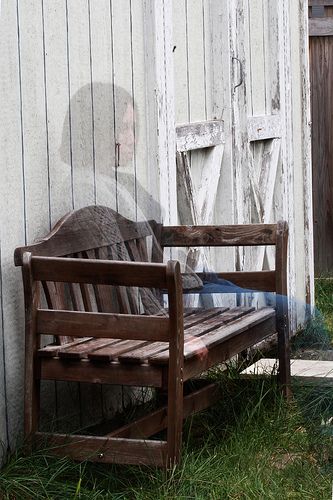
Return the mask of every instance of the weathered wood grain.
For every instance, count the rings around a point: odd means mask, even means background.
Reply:
[[[190,94],[189,87],[188,62],[188,54],[189,48],[186,28],[187,18],[186,2],[184,0],[176,2],[172,2],[173,48],[174,65],[174,77],[175,123],[190,123],[190,102],[189,98]]]
[[[67,2],[68,46],[69,76],[69,95],[70,99],[69,106],[71,166],[72,170],[73,202],[76,209],[96,203],[95,168],[92,104],[91,81],[90,32],[90,17],[88,0],[81,3],[73,2]],[[81,64],[75,64],[78,60]]]
[[[74,204],[72,184],[73,176],[71,160],[71,146],[70,142],[71,126],[69,116],[69,58],[67,40],[68,34],[66,27],[68,19],[63,0],[56,0],[52,2],[42,1],[43,11],[45,73],[45,87],[47,122],[47,134],[48,156],[50,220],[52,225],[67,212],[73,209]]]
[[[115,159],[115,113],[114,92],[112,78],[114,67],[113,47],[111,34],[112,26],[111,5],[108,0],[90,0],[90,43],[91,65],[91,95],[93,107],[92,112],[93,125],[94,161],[95,172],[96,202],[100,205],[107,205],[116,210],[116,180]]]
[[[94,313],[74,311],[52,311],[39,309],[37,315],[37,331],[41,334],[56,335],[65,335],[83,337],[106,338],[159,341],[167,341],[169,338],[169,323],[168,318],[153,316],[144,316],[124,314],[98,313]]]
[[[188,76],[188,91],[190,118],[190,122],[199,121],[203,119],[207,119],[206,87],[205,62],[205,47],[204,40],[208,33],[204,33],[203,10],[203,4],[201,0],[193,0],[191,3],[185,2],[186,10],[186,16],[185,20],[186,24],[187,61],[186,67]],[[179,72],[184,71],[180,67]]]
[[[19,47],[19,36],[16,3],[9,0],[1,1],[0,34],[1,53],[0,62],[1,73],[0,86],[0,99],[2,111],[2,118],[0,130],[0,160],[2,167],[0,188],[1,228],[1,264],[2,298],[1,306],[4,331],[3,336],[2,351],[4,356],[3,365],[6,371],[6,379],[0,378],[0,389],[3,396],[2,413],[3,418],[0,430],[4,442],[7,446],[14,447],[17,441],[17,435],[22,435],[23,423],[23,360],[24,340],[22,334],[24,322],[24,312],[22,292],[17,291],[22,289],[20,283],[20,272],[13,272],[12,265],[12,256],[13,248],[20,242],[24,242],[26,237],[26,213],[24,187],[24,152],[22,140],[22,122],[21,118],[22,100],[20,71],[21,65]]]
[[[40,375],[41,379],[52,380],[62,380],[72,382],[85,382],[97,384],[108,384],[151,387],[162,387],[162,372],[159,367],[146,365],[141,366],[139,372],[136,365],[124,365],[116,362],[98,363],[93,363],[85,359],[80,360],[66,361],[55,358],[41,358],[41,368]]]
[[[123,217],[108,207],[92,206],[81,211],[70,212],[58,221],[52,232],[38,242],[23,249],[17,248],[15,251],[15,264],[20,266],[23,251],[29,251],[33,254],[49,256],[56,256],[67,255],[113,244],[129,239],[134,239],[151,235],[151,231],[149,222],[135,223]],[[104,228],[102,233],[99,229],[101,223]],[[82,227],[85,227],[87,232],[81,231]]]
[[[32,256],[32,266],[34,279],[41,281],[51,281],[100,284],[111,285],[134,286],[139,286],[157,288],[166,288],[165,265],[156,263],[130,262],[72,258],[42,257]]]
[[[144,5],[145,18],[146,67],[149,76],[148,80],[149,105],[147,112],[150,134],[149,146],[152,152],[153,170],[156,166],[156,158],[158,158],[159,170],[159,180],[157,188],[159,202],[164,213],[164,223],[175,223],[177,219],[177,214],[175,140],[174,72],[172,24],[172,2],[163,0],[163,8],[153,0],[145,0]]]
[[[119,342],[119,340],[115,340],[105,339],[107,340],[99,339],[90,339],[82,343],[76,344],[69,346],[63,346],[58,350],[57,355],[60,359],[78,359],[87,358],[89,354],[93,352],[98,349],[101,349]],[[42,350],[39,350],[38,354],[40,355],[42,354]]]
[[[135,123],[133,113],[127,109],[129,104],[130,108],[134,102],[133,87],[133,76],[131,38],[131,4],[130,0],[116,0],[111,3],[112,25],[111,31],[113,52],[113,84],[126,91],[128,97],[120,93],[115,93],[115,100],[114,104],[115,116],[115,128],[114,132],[115,142],[119,144],[119,157],[116,161],[116,176],[117,191],[116,195],[117,199],[117,210],[135,221],[137,209],[136,204],[136,189],[135,182],[131,182],[131,178],[135,179],[136,175],[135,150]],[[129,181],[121,181],[119,174],[124,169],[129,176]],[[126,204],[121,193],[124,191],[128,193],[128,201]],[[127,123],[124,129],[124,119]],[[132,144],[126,144],[126,140]],[[126,133],[128,138],[125,139]],[[132,151],[128,150],[130,147]]]
[[[242,287],[246,289],[251,289],[261,291],[271,292],[276,290],[276,280],[275,271],[258,271],[254,272],[236,271],[237,272],[221,273],[213,273],[210,278],[208,273],[196,273],[200,279],[214,282],[215,278],[226,280],[232,284],[238,286]],[[191,293],[196,293],[196,291],[192,289]],[[201,293],[199,289],[197,293]]]
[[[312,125],[312,182],[314,229],[314,260],[315,272],[318,277],[322,273],[330,273],[333,269],[333,230],[332,226],[333,208],[332,151],[331,133],[333,124],[331,113],[322,110],[329,110],[333,102],[331,82],[333,75],[330,61],[333,55],[333,38],[320,36],[310,39],[311,103]]]
[[[333,0],[308,0],[308,4],[309,6],[318,5],[329,6],[333,6]]]
[[[252,115],[261,115],[266,113],[266,89],[267,81],[266,77],[265,44],[265,37],[263,16],[264,12],[262,0],[251,0],[248,4],[249,41],[250,63],[251,65],[249,73],[248,88],[250,95],[249,110]]]
[[[57,344],[51,343],[53,344],[49,344],[38,350],[37,354],[41,357],[57,357],[59,352],[64,349],[69,349],[73,348],[73,349],[90,340],[91,340],[91,336],[86,338],[82,338],[73,340],[74,341],[69,342],[64,346]]]
[[[194,377],[202,370],[203,366],[208,369],[216,363],[218,359],[220,363],[227,360],[251,346],[256,344],[264,338],[270,335],[275,326],[275,316],[255,326],[246,330],[232,338],[227,340],[208,351],[207,356],[194,356],[187,361],[184,365],[184,381]]]
[[[329,17],[324,17],[322,18],[310,18],[309,21],[309,36],[311,37],[326,36],[333,36],[333,18]]]
[[[253,116],[248,118],[248,123],[247,127],[248,133],[248,141],[256,141],[276,138],[281,137],[282,130],[281,125],[281,120],[279,115],[265,115],[263,116]]]
[[[260,323],[265,321],[270,318],[275,317],[275,311],[270,308],[258,310],[252,312],[251,308],[237,308],[221,315],[221,319],[218,317],[212,320],[204,322],[200,325],[186,330],[184,349],[184,356],[185,362],[194,356],[204,359],[215,346],[226,341],[234,336],[239,334],[246,330],[250,329]],[[164,351],[154,355],[149,358],[149,363],[156,365],[167,365],[169,357],[168,351]]]
[[[125,354],[133,350],[141,347],[142,349],[146,345],[148,345],[148,342],[139,341],[135,340],[124,340],[110,346],[106,346],[96,350],[88,354],[88,358],[93,361],[98,362],[102,362],[116,360],[120,355]]]
[[[332,361],[313,360],[291,359],[291,377],[304,385],[309,385],[332,386],[333,378],[333,365]],[[263,358],[258,361],[241,372],[242,377],[247,378],[276,375],[277,374],[278,360],[270,358]]]
[[[176,126],[176,144],[177,152],[189,151],[203,148],[216,146],[225,142],[224,135],[224,124],[222,120],[212,120],[208,121],[179,125]]]
[[[40,299],[40,284],[33,280],[31,265],[31,255],[27,253],[24,257],[22,271],[24,287],[25,307],[25,366],[25,388],[24,411],[24,430],[26,439],[30,439],[31,435],[38,430],[40,410],[40,383],[39,379],[40,367],[40,363],[37,357],[37,351],[40,346],[40,340],[37,334],[37,312]]]
[[[167,432],[168,460],[168,467],[172,467],[179,462],[181,450],[182,440],[183,402],[183,367],[184,359],[183,355],[184,349],[183,301],[182,292],[182,282],[179,262],[169,261],[167,265],[167,281],[169,310],[170,326],[169,353],[168,399]]]
[[[278,335],[279,381],[283,389],[284,394],[289,398],[291,396],[290,379],[290,327],[288,315],[288,288],[287,265],[288,243],[288,226],[286,222],[279,222],[277,226],[276,266],[276,292],[280,298],[277,300],[276,315],[276,327]]]
[[[188,246],[232,246],[245,245],[249,246],[258,245],[274,245],[276,236],[275,231],[275,225],[271,224],[264,224],[254,225],[212,226],[164,226],[162,232],[162,245],[179,247]]]
[[[43,445],[48,447],[54,455],[64,456],[64,454],[74,460],[85,461],[92,461],[104,463],[115,463],[145,465],[152,465],[162,467],[166,465],[166,457],[167,447],[166,442],[154,440],[155,441],[115,438],[96,437],[81,435],[72,436],[64,434],[49,434],[40,432],[35,434],[35,438]]]
[[[306,4],[300,4],[300,62],[301,68],[300,75],[302,83],[302,97],[301,101],[302,105],[301,113],[302,133],[302,159],[304,180],[303,184],[304,216],[304,239],[305,261],[304,269],[305,279],[305,295],[307,304],[314,304],[315,295],[314,284],[314,239],[313,216],[312,181],[312,170],[311,123],[311,110],[310,67],[309,49],[308,14],[308,9]]]

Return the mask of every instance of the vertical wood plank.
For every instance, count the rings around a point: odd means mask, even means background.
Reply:
[[[266,114],[266,71],[265,64],[264,41],[263,0],[250,0],[248,3],[249,25],[250,52],[248,61],[251,78],[251,85],[249,89],[252,95],[252,100],[251,107],[252,115],[262,115]]]
[[[72,139],[70,72],[69,22],[67,4],[67,0],[43,0],[44,54],[46,97],[47,127],[48,155],[50,200],[50,220],[52,225],[62,216],[74,208],[74,195],[72,153]],[[51,384],[43,380],[42,389],[42,398],[43,418],[41,425],[51,427],[74,429],[79,427],[79,405],[77,405],[79,385],[75,384],[71,387],[65,382],[55,382],[55,407],[54,412],[51,405],[45,403],[45,394],[52,392]],[[73,423],[72,427],[66,424],[66,418]],[[68,413],[72,415],[68,418]]]
[[[265,58],[266,102],[266,114],[277,114],[280,110],[280,82],[281,76],[279,70],[280,66],[279,53],[280,49],[279,44],[279,33],[278,29],[279,25],[279,9],[276,0],[267,0],[264,2],[264,32],[265,54]]]
[[[247,134],[248,94],[246,88],[249,61],[248,30],[248,5],[246,0],[238,0],[235,9],[230,9],[231,38],[231,48],[233,60],[232,69],[232,105],[234,168],[234,202],[235,220],[239,223],[245,223],[250,221],[250,186],[249,173],[247,168],[249,157]],[[238,251],[236,266],[240,270],[244,268],[245,260],[245,253],[243,248]],[[241,75],[243,78],[243,84],[236,87],[240,82]]]
[[[288,221],[289,226],[288,269],[289,294],[295,297],[295,241],[294,236],[295,232],[294,221],[294,198],[293,187],[294,183],[293,156],[293,147],[292,106],[292,84],[291,61],[290,18],[290,13],[284,2],[280,1],[277,5],[278,10],[279,34],[279,54],[281,81],[280,93],[281,105],[281,112],[283,131],[281,142],[281,157],[284,170],[282,179],[283,189],[283,219]],[[295,322],[295,312],[291,303],[291,308],[289,312],[289,318],[292,326]]]
[[[68,42],[70,97],[70,120],[73,181],[73,193],[75,209],[95,203],[96,196],[95,187],[95,162],[93,134],[91,71],[90,50],[90,21],[89,0],[84,0],[77,2],[66,0],[68,16]]]
[[[30,241],[46,233],[49,229],[49,194],[48,171],[48,153],[47,149],[45,87],[44,72],[43,20],[42,3],[27,0],[19,4],[20,44],[21,74],[23,141],[24,145],[25,167],[26,212],[27,228],[27,240]]]
[[[173,89],[174,81],[173,54],[172,21],[172,3],[166,0],[162,0],[159,4],[150,0],[145,0],[144,4],[146,24],[145,37],[147,45],[146,65],[151,68],[149,91],[151,95],[155,94],[155,98],[149,110],[149,119],[152,127],[155,132],[155,149],[158,161],[159,177],[160,203],[163,211],[163,223],[168,224],[177,223],[176,167],[176,159],[174,105],[174,93]]]
[[[207,51],[210,55],[211,81],[211,87],[206,90],[211,93],[211,108],[208,106],[208,116],[223,118],[224,124],[225,141],[220,181],[216,198],[214,220],[217,224],[231,224],[235,222],[234,193],[232,133],[233,128],[232,119],[232,106],[231,102],[232,96],[231,69],[232,58],[230,40],[230,2],[222,3],[218,0],[212,0],[209,4],[209,28],[210,37],[207,33],[205,38],[211,41],[211,49]],[[235,269],[235,249],[230,247],[225,249],[210,249],[211,254],[216,256],[212,258],[217,268],[222,268],[230,271]]]
[[[202,0],[202,15],[203,37],[204,76],[205,98],[205,119],[209,120],[214,118],[213,109],[213,67],[216,63],[219,64],[212,56],[211,52],[214,46],[213,37],[213,33],[211,29],[211,20],[210,16],[211,12],[211,2],[206,2]]]
[[[310,95],[311,97],[310,84],[309,52],[308,39],[309,41],[308,25],[308,10],[306,5],[300,3],[300,53],[302,92],[302,143],[303,147],[302,152],[302,163],[304,170],[304,178],[303,182],[304,188],[304,230],[305,252],[305,293],[306,303],[313,306],[315,301],[314,288],[314,251],[313,247],[314,241],[313,213],[312,190],[312,161],[311,138],[311,108]],[[333,8],[329,14],[333,15]]]
[[[130,9],[131,43],[132,83],[133,99],[135,103],[136,111],[134,118],[134,150],[135,172],[135,183],[137,210],[137,220],[148,219],[152,216],[160,220],[159,210],[154,203],[154,198],[153,193],[149,193],[149,177],[146,159],[148,155],[149,146],[147,142],[147,125],[146,98],[145,64],[144,21],[144,14],[142,6],[142,2],[131,1]]]
[[[52,225],[66,213],[73,209],[74,204],[72,186],[71,146],[70,125],[70,113],[69,102],[70,94],[68,73],[69,69],[68,63],[66,0],[43,0],[44,26],[44,44],[46,99],[47,123],[48,156],[50,197],[50,220]]]
[[[207,116],[206,87],[205,62],[205,46],[204,25],[202,0],[192,0],[186,3],[186,32],[187,54],[188,89],[189,99],[189,118],[190,122],[205,120]],[[206,152],[202,150],[191,151],[190,165],[191,167],[191,174],[194,180],[195,186],[198,186],[198,193],[200,189],[199,186],[202,180],[202,170],[206,160]]]
[[[28,0],[19,4],[19,20],[21,35],[20,51],[21,65],[22,103],[22,115],[25,173],[27,241],[32,241],[48,232],[50,228],[50,185],[47,98],[45,51],[44,2],[33,2]],[[43,413],[43,423],[52,420],[52,414],[55,408],[55,384],[47,382],[43,386],[43,392],[42,396],[43,406],[47,411]]]
[[[201,121],[207,118],[206,98],[205,85],[205,65],[204,42],[203,19],[202,0],[191,0],[187,2],[186,16],[187,30],[187,45],[188,49],[187,54],[188,59],[187,63],[189,92],[190,122]]]
[[[96,200],[98,204],[109,206],[114,209],[116,208],[116,188],[114,111],[113,68],[113,53],[111,35],[111,9],[109,0],[90,0],[90,27],[92,92],[93,108],[93,129],[95,160],[96,190]]]
[[[185,123],[190,122],[189,82],[188,65],[188,51],[187,24],[187,1],[185,0],[172,1],[173,12],[173,49],[174,71],[175,106],[175,123]]]
[[[290,216],[293,234],[295,253],[293,274],[294,273],[295,295],[305,297],[305,262],[304,239],[304,178],[302,132],[303,128],[302,119],[302,91],[300,49],[301,36],[300,35],[300,2],[289,5],[290,25],[290,50],[291,58],[290,62],[292,83],[291,92],[292,105],[291,112],[291,134],[293,138],[292,144],[293,148],[293,167],[292,190],[294,203],[293,212]],[[302,312],[295,310],[297,321],[302,321],[301,316],[304,312],[304,306]],[[299,91],[295,92],[295,85],[298,85]],[[298,250],[302,248],[301,252]]]
[[[2,320],[4,336],[4,343],[2,347],[5,357],[6,381],[6,387],[1,386],[2,393],[6,396],[5,402],[7,415],[7,434],[11,448],[15,445],[18,435],[23,433],[23,390],[24,314],[20,269],[13,269],[13,248],[25,241],[25,203],[24,180],[24,157],[22,139],[21,106],[20,42],[17,12],[17,2],[6,0],[1,4],[0,35],[1,46],[0,69],[1,74],[0,85],[0,100],[2,112],[2,121],[0,129],[0,164],[7,166],[2,170],[0,207],[5,220],[1,227]],[[6,434],[3,438],[6,444],[7,439]],[[10,224],[7,223],[10,216]]]
[[[112,39],[114,59],[114,64],[113,83],[125,91],[115,93],[115,134],[116,142],[120,144],[119,151],[119,163],[116,174],[117,188],[118,211],[127,218],[136,220],[135,156],[134,140],[135,134],[135,125],[134,118],[131,108],[133,105],[132,60],[131,37],[131,19],[130,0],[112,0]]]

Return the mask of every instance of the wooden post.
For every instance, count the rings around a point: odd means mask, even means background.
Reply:
[[[288,241],[288,227],[287,223],[283,221],[279,221],[277,225],[276,246],[276,284],[277,306],[277,317],[276,324],[278,336],[278,352],[279,364],[278,379],[284,395],[289,398],[291,394],[290,387],[290,358],[289,335],[288,299],[287,261]]]
[[[167,422],[168,427],[167,434],[168,452],[167,467],[171,468],[179,462],[180,457],[182,434],[183,412],[183,368],[184,360],[183,356],[184,348],[183,304],[182,287],[182,281],[180,271],[180,264],[176,261],[169,261],[167,264],[167,281],[169,304],[170,332],[169,357],[168,380],[168,399]]]
[[[33,280],[31,265],[31,259],[32,253],[26,252],[23,256],[22,270],[24,289],[25,311],[26,320],[25,341],[25,348],[26,352],[25,363],[25,381],[24,404],[24,430],[26,438],[30,438],[38,429],[40,402],[40,380],[38,374],[39,363],[37,357],[37,351],[39,347],[39,338],[36,332],[36,326],[37,310],[40,299],[40,290],[39,283]]]

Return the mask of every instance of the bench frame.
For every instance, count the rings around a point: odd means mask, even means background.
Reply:
[[[51,446],[55,454],[69,456],[74,459],[121,463],[147,464],[170,468],[180,461],[183,418],[214,403],[218,397],[215,385],[209,384],[185,396],[183,392],[184,382],[198,375],[213,365],[223,362],[277,331],[279,367],[278,379],[285,396],[290,396],[289,326],[286,300],[277,301],[276,315],[268,317],[258,325],[252,325],[213,348],[203,360],[198,355],[184,363],[183,287],[179,263],[175,261],[161,263],[162,255],[154,241],[152,255],[155,262],[127,262],[63,257],[88,248],[99,248],[115,237],[113,227],[101,227],[107,213],[121,226],[121,238],[126,234],[140,235],[147,224],[161,247],[276,245],[276,267],[274,271],[218,273],[218,276],[245,288],[261,291],[271,291],[287,297],[287,248],[288,230],[287,223],[228,226],[163,226],[153,221],[146,223],[133,223],[105,207],[87,207],[64,217],[47,237],[32,246],[16,248],[15,264],[22,267],[24,290],[26,326],[25,381],[25,437]],[[167,392],[167,405],[136,421],[101,437],[81,435],[50,434],[38,432],[40,405],[40,379],[151,386]],[[168,317],[81,311],[65,311],[50,298],[49,309],[40,309],[41,282],[89,283],[97,285],[143,286],[167,291],[169,304]],[[66,362],[66,366],[57,358],[38,358],[41,334],[55,335],[59,340],[70,337],[86,337],[89,331],[89,337],[162,341],[169,343],[169,363],[165,366],[143,365],[131,367],[112,363]],[[160,441],[146,439],[167,427],[167,441]]]

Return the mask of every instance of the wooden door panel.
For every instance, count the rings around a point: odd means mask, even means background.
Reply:
[[[324,17],[311,17],[321,13],[310,9],[310,68],[311,90],[312,134],[312,162],[313,196],[314,234],[314,247],[315,271],[317,275],[333,272],[333,116],[332,112],[333,100],[333,36],[329,36],[328,26],[332,26],[331,35],[333,35],[333,7],[324,6]]]

